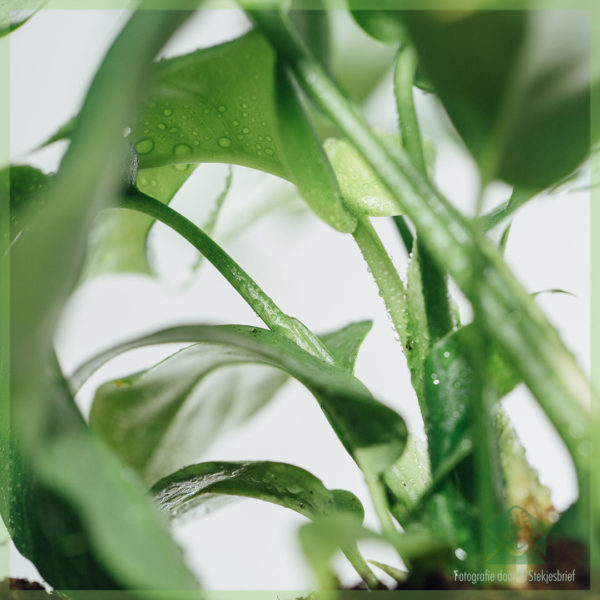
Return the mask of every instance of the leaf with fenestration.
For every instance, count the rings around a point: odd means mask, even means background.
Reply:
[[[362,468],[371,473],[381,473],[399,457],[403,450],[406,437],[405,423],[399,415],[374,399],[365,387],[346,370],[332,365],[310,355],[282,336],[263,329],[240,326],[186,326],[165,330],[119,346],[86,363],[72,378],[72,384],[75,388],[104,362],[128,349],[150,344],[167,343],[197,342],[163,364],[172,363],[177,375],[163,380],[164,389],[173,388],[168,392],[169,402],[152,404],[152,398],[160,398],[156,393],[142,396],[146,378],[152,377],[152,371],[111,385],[116,399],[121,389],[127,402],[112,402],[109,396],[102,400],[97,400],[92,410],[92,425],[100,427],[104,436],[128,459],[131,453],[125,433],[145,437],[149,449],[160,440],[177,410],[182,394],[193,382],[195,373],[197,378],[208,369],[234,364],[255,363],[273,366],[296,378],[312,392],[344,446]],[[145,424],[142,428],[139,419],[124,418],[128,410],[137,411]],[[121,413],[119,427],[115,429],[115,411]],[[348,344],[354,353],[358,344]],[[150,398],[145,407],[142,397]],[[351,364],[354,359],[348,359],[345,364]]]
[[[545,187],[564,177],[579,165],[589,153],[590,143],[596,139],[599,131],[594,130],[594,138],[590,140],[590,57],[588,16],[582,11],[490,11],[457,13],[436,11],[405,11],[404,20],[424,67],[456,128],[479,165],[484,181],[500,178],[515,185]],[[594,73],[593,87],[599,85]]]

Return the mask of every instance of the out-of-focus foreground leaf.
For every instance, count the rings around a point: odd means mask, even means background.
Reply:
[[[25,2],[24,0],[0,0],[0,37],[3,37],[24,24],[41,8],[46,4],[46,0],[33,0]]]
[[[403,17],[421,61],[451,119],[480,167],[485,183],[497,177],[524,187],[545,187],[559,180],[578,166],[590,152],[590,61],[589,21],[585,11],[485,11],[463,13],[436,11],[405,11]]]
[[[13,439],[0,438],[3,456],[8,456],[10,444],[16,439],[18,459],[25,461],[16,473],[7,463],[2,470],[2,510],[28,494],[37,496],[47,490],[62,501],[62,506],[53,503],[44,510],[44,523],[27,521],[25,514],[11,511],[12,529],[23,528],[40,543],[49,537],[43,525],[53,522],[57,530],[77,534],[67,542],[66,551],[85,553],[89,547],[98,562],[90,569],[79,573],[66,561],[43,565],[45,579],[52,584],[57,582],[63,587],[107,587],[107,579],[133,589],[193,589],[198,585],[184,564],[180,552],[140,485],[133,481],[111,453],[91,435],[82,420],[73,415],[71,395],[53,363],[52,339],[62,307],[78,278],[88,230],[96,213],[113,199],[124,182],[128,154],[120,134],[134,116],[141,96],[148,88],[152,60],[177,27],[188,17],[187,13],[135,12],[112,46],[90,88],[59,172],[35,210],[26,216],[27,226],[11,253],[11,411]],[[14,542],[23,549],[28,544],[25,534]]]

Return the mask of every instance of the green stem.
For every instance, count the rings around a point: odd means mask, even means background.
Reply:
[[[515,188],[512,193],[509,199],[493,209],[490,212],[479,217],[479,223],[484,231],[489,231],[507,218],[539,192],[539,190],[535,190]]]
[[[287,27],[280,14],[265,9],[249,13],[271,41],[289,62],[301,87],[321,108],[364,158],[396,200],[400,209],[411,219],[435,261],[452,276],[464,293],[472,300],[473,256],[482,261],[481,305],[485,313],[485,324],[534,395],[565,442],[578,472],[583,517],[587,519],[589,511],[589,458],[585,442],[589,437],[589,418],[585,403],[592,393],[587,379],[542,312],[515,278],[489,240],[419,173],[403,149],[391,149],[383,146],[354,106],[340,91],[325,72],[305,53],[302,45]]]
[[[406,551],[402,542],[401,535],[396,528],[389,507],[386,488],[380,478],[367,474],[365,479],[376,513],[384,534],[390,543],[392,544],[407,568],[410,568],[410,563]]]
[[[369,589],[377,589],[381,587],[381,583],[377,577],[373,572],[359,550],[357,545],[355,544],[351,547],[346,547],[342,548],[343,553],[366,584],[368,585]]]
[[[334,360],[319,338],[298,320],[285,314],[274,302],[238,264],[215,242],[192,222],[166,205],[137,191],[133,191],[119,201],[122,207],[146,214],[160,221],[178,233],[194,246],[226,279],[271,330],[283,335],[311,354],[333,365]]]
[[[413,94],[413,88],[417,65],[417,55],[413,47],[405,44],[399,51],[394,77],[395,92],[398,116],[402,135],[402,143],[413,164],[417,168],[424,178],[428,178],[426,165],[418,119],[415,108]],[[449,299],[446,274],[432,258],[425,244],[418,238],[418,252],[419,262],[429,338],[432,344],[452,330],[453,326],[452,314]]]
[[[406,292],[401,279],[378,235],[367,218],[361,217],[353,234],[355,240],[374,278],[391,320],[403,346],[408,342],[406,314],[404,309]]]

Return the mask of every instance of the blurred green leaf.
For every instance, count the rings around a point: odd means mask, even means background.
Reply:
[[[135,482],[103,445],[89,435],[88,429],[75,404],[62,375],[56,366],[50,379],[51,386],[45,398],[51,416],[45,424],[46,453],[34,470],[13,439],[10,466],[10,493],[2,509],[9,511],[3,514],[15,545],[26,558],[32,560],[45,580],[55,587],[65,589],[115,589],[126,583],[136,588],[169,589],[175,583],[192,589],[196,584],[183,565],[180,553],[168,535],[164,522],[159,519],[142,486]],[[125,535],[132,523],[136,524],[137,535]],[[38,478],[39,469],[43,469],[44,479]]]
[[[267,461],[255,462],[211,462],[192,465],[184,468],[158,481],[152,488],[151,492],[163,511],[173,518],[178,518],[189,512],[198,508],[211,507],[216,496],[220,495],[253,498],[277,504],[293,510],[311,519],[338,512],[349,513],[361,524],[364,517],[364,511],[359,499],[353,493],[343,490],[328,490],[320,480],[306,470],[289,464]]]
[[[405,11],[404,19],[421,61],[452,121],[479,165],[485,183],[498,177],[512,184],[527,187],[545,187],[557,181],[576,168],[590,152],[590,93],[588,16],[582,11],[501,11],[487,10],[463,13],[436,11]]]
[[[89,431],[80,417],[73,417],[72,398],[61,376],[57,376],[52,362],[52,340],[62,309],[80,274],[87,234],[95,214],[110,203],[126,178],[129,161],[121,134],[126,125],[135,116],[140,96],[148,90],[150,65],[155,55],[189,14],[181,12],[140,11],[133,14],[109,50],[90,87],[67,150],[53,184],[46,189],[38,206],[27,212],[27,229],[11,251],[11,428],[26,468],[16,481],[9,481],[5,470],[0,471],[3,494],[15,503],[34,482],[59,497],[64,504],[44,507],[44,522],[27,522],[31,535],[44,539],[43,525],[53,521],[58,530],[69,529],[70,515],[75,514],[81,537],[75,539],[75,553],[90,548],[105,572],[79,574],[58,560],[46,569],[48,583],[60,581],[63,588],[77,588],[83,578],[90,577],[89,587],[95,587],[101,576],[127,589],[195,589],[198,584],[187,568],[178,549],[144,491]],[[10,440],[0,439],[3,452]]]
[[[221,366],[226,363],[216,350],[208,348],[201,352],[195,346],[176,353],[148,370],[103,384],[96,392],[90,416],[90,424],[116,452],[122,459],[139,473],[143,481],[149,485],[184,465],[198,460],[204,451],[227,429],[241,424],[268,403],[287,379],[284,373],[256,365]]]
[[[85,276],[91,277],[105,273],[139,273],[149,275],[154,274],[148,260],[147,247],[147,238],[154,221],[151,217],[132,211],[119,208],[108,208],[101,212],[97,217],[90,235],[90,244]],[[168,204],[194,171],[197,165],[176,165],[139,170],[137,174],[136,186],[139,190],[164,203]]]
[[[10,236],[12,245],[27,227],[28,214],[35,209],[36,203],[43,202],[43,195],[39,193],[46,189],[52,180],[52,176],[44,173],[38,169],[28,166],[13,165],[2,170],[2,177],[8,172],[10,184],[10,209],[11,229]]]
[[[46,4],[46,0],[0,0],[0,37],[3,37],[26,23],[36,12]]]
[[[404,420],[393,411],[375,400],[364,386],[347,371],[308,354],[291,341],[277,334],[263,329],[240,326],[198,326],[173,327],[118,346],[89,361],[73,375],[72,384],[75,388],[92,372],[111,357],[131,348],[160,343],[198,342],[179,353],[177,363],[180,375],[188,369],[195,370],[199,377],[206,369],[230,364],[249,363],[267,364],[286,372],[304,384],[316,398],[330,423],[347,450],[364,470],[374,474],[380,474],[401,455],[407,435]],[[154,402],[155,394],[149,399],[153,401],[141,411],[143,404],[138,388],[152,372],[147,375],[133,376],[131,381],[123,381],[124,392],[131,386],[132,393],[129,399],[133,409],[140,407],[140,417],[147,419],[147,426],[142,427],[137,423],[136,435],[161,437],[177,407]],[[119,428],[115,427],[115,418],[111,417],[113,410],[128,411],[124,402],[111,402],[107,400],[94,403],[92,422],[98,427],[102,421],[106,426],[106,433],[115,444],[115,430],[132,426],[123,419]],[[127,439],[116,439],[117,448],[127,445]],[[170,402],[179,402],[181,397],[170,395]],[[167,383],[174,388],[174,379],[170,378]],[[127,461],[128,453],[136,450],[127,450],[124,455]],[[180,383],[185,387],[183,376]],[[113,383],[113,388],[120,387]]]
[[[352,16],[358,25],[369,35],[373,38],[384,43],[403,46],[410,43],[410,37],[403,21],[404,12],[399,10],[392,10],[384,9],[374,10],[364,9],[365,4],[361,1],[351,0],[349,3]],[[434,88],[432,83],[418,66],[414,84],[418,87],[427,92],[433,92]]]

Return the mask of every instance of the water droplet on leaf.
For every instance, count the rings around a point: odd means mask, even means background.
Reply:
[[[140,154],[144,155],[150,153],[154,148],[154,141],[150,138],[144,138],[138,142],[135,146],[136,151]]]
[[[223,148],[227,148],[231,146],[231,139],[227,137],[223,136],[218,139],[218,144]]]

